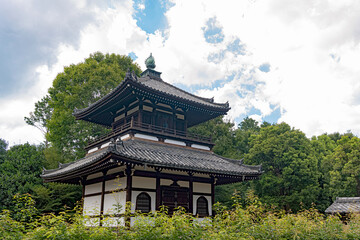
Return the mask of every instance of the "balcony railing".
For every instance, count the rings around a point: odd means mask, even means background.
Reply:
[[[197,141],[211,144],[212,142],[211,137],[204,136],[179,130],[148,124],[136,121],[132,117],[131,121],[119,126],[109,134],[101,136],[94,140],[89,143],[89,146],[106,140],[119,135],[122,133],[132,129],[152,134],[156,134],[165,136],[187,140]]]

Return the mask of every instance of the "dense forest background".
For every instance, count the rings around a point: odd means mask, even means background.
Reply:
[[[261,164],[264,172],[259,180],[216,187],[216,200],[231,208],[233,202],[231,199],[234,192],[244,200],[249,193],[257,195],[262,203],[290,212],[296,212],[314,207],[322,213],[336,197],[347,196],[360,196],[360,139],[351,133],[333,133],[307,138],[301,130],[295,129],[285,123],[272,124],[265,122],[261,124],[247,117],[237,126],[220,117],[189,129],[193,133],[211,136],[215,143],[214,152],[222,156],[236,159],[250,165]],[[0,210],[17,208],[13,200],[15,194],[30,193],[35,201],[36,207],[41,213],[52,212],[57,213],[67,208],[73,208],[76,201],[81,199],[81,186],[53,183],[43,183],[40,177],[43,168],[49,169],[57,168],[59,163],[67,163],[83,157],[85,153],[83,149],[87,142],[110,131],[100,126],[81,121],[76,121],[72,114],[75,109],[83,108],[101,98],[119,84],[123,80],[128,69],[139,75],[141,70],[129,57],[112,54],[103,54],[98,52],[93,54],[82,63],[65,67],[63,72],[58,74],[46,96],[36,103],[34,111],[24,118],[26,122],[42,131],[46,140],[38,146],[28,144],[16,145],[8,149],[6,139],[0,139],[0,196]]]

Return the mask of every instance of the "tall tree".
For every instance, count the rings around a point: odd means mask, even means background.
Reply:
[[[24,117],[25,122],[31,126],[33,126],[40,130],[43,134],[45,141],[45,148],[49,147],[48,146],[48,142],[46,139],[46,137],[48,133],[48,129],[47,125],[49,121],[51,118],[53,109],[49,106],[49,102],[50,98],[49,95],[47,95],[44,97],[39,101],[35,103],[35,108],[34,112],[30,112],[29,117]]]
[[[5,140],[0,138],[0,164],[4,162],[6,155],[6,149],[8,145],[8,144]]]
[[[141,71],[138,65],[134,64],[130,57],[113,54],[103,54],[98,52],[93,54],[83,62],[78,64],[65,67],[63,72],[58,74],[52,86],[49,90],[49,105],[53,110],[51,118],[46,125],[48,129],[47,139],[57,152],[57,155],[63,156],[64,161],[68,162],[81,157],[85,154],[84,149],[88,141],[93,139],[110,131],[99,125],[94,124],[82,121],[76,121],[72,114],[74,110],[84,108],[93,103],[108,93],[120,83],[124,79],[126,71],[129,69],[139,75]]]
[[[276,205],[286,210],[296,211],[300,209],[301,203],[306,207],[310,207],[316,200],[319,193],[318,178],[319,174],[317,160],[314,155],[309,139],[306,138],[305,134],[298,130],[293,129],[285,123],[282,123],[262,128],[257,135],[252,135],[250,139],[250,148],[249,153],[245,155],[245,163],[250,164],[261,164],[264,172],[260,179],[254,182],[256,194],[265,202]]]
[[[7,151],[6,156],[4,162],[0,166],[0,209],[12,207],[11,206],[13,196],[17,193],[21,194],[30,192],[33,186],[42,183],[40,176],[44,160],[43,149],[42,147],[38,147],[27,143],[26,144],[13,146]]]
[[[227,157],[232,157],[236,158],[236,150],[234,147],[234,129],[233,131],[234,123],[224,121],[223,117],[220,116],[216,118],[188,129],[189,132],[205,136],[211,136],[212,140],[215,144],[213,151],[217,154]]]
[[[341,197],[360,196],[360,139],[357,137],[352,137],[348,135],[343,135],[340,140],[337,141],[337,145],[332,154],[327,156],[326,160],[324,161],[324,165],[327,166],[327,170],[329,173],[329,185],[330,193],[333,199],[336,197]]]

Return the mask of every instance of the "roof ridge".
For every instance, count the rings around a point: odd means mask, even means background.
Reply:
[[[210,98],[201,97],[186,91],[171,84],[163,80],[162,78],[158,79],[151,78],[147,76],[149,79],[153,79],[154,80],[159,81],[159,80],[165,84],[178,90],[193,97],[198,98],[207,102],[210,103],[221,106],[225,106],[228,107],[229,105],[229,103],[228,102],[224,103],[218,103],[214,102],[214,97]],[[172,95],[174,94],[167,93],[145,85],[140,81],[137,82],[141,83],[144,86],[148,88],[154,89],[154,90],[162,92],[170,95],[173,96],[183,99],[188,100],[188,99],[183,98],[178,96]],[[139,79],[146,79],[146,77],[142,77]],[[191,100],[190,100],[189,101],[195,102]]]

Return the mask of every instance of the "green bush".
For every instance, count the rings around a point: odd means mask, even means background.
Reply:
[[[88,227],[83,224],[86,220],[78,209],[67,212],[62,212],[56,215],[50,214],[39,216],[34,216],[34,210],[30,195],[14,197],[15,205],[24,209],[17,208],[13,211],[3,211],[0,216],[0,239],[54,239],[59,240],[64,239],[68,240],[103,239],[144,239],[148,240],[157,239],[230,239],[336,239],[360,239],[360,215],[351,215],[346,225],[342,222],[338,216],[325,216],[313,208],[293,214],[277,211],[270,207],[262,204],[256,196],[250,193],[246,200],[241,200],[235,195],[233,208],[229,209],[219,204],[213,205],[217,215],[211,218],[206,218],[202,221],[180,209],[172,215],[168,215],[165,208],[150,215],[146,214],[136,213],[133,226],[129,228],[125,226],[113,227]],[[245,206],[239,202],[246,202]]]

